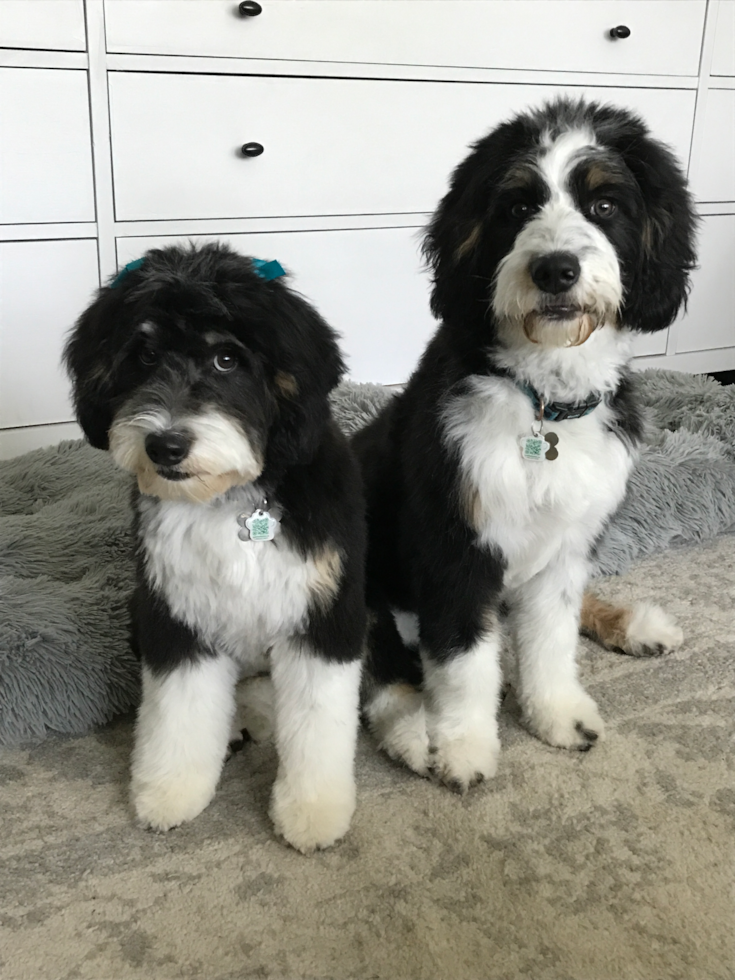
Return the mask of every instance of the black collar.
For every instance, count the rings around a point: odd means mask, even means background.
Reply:
[[[533,386],[516,382],[517,386],[529,397],[532,402],[536,416],[540,417],[543,406],[543,419],[547,421],[562,421],[581,418],[591,413],[603,400],[601,394],[590,395],[586,401],[575,403],[550,402],[545,403]]]
[[[589,414],[603,402],[603,396],[596,393],[590,395],[585,401],[572,403],[556,402],[545,402],[532,385],[519,381],[508,371],[504,369],[495,369],[498,373],[512,381],[531,401],[537,418],[542,418],[546,421],[562,421],[581,418]]]

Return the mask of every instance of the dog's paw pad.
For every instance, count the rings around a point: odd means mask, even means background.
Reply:
[[[377,740],[379,747],[395,761],[403,763],[418,774],[425,777],[430,775],[431,761],[424,706],[421,694],[408,685],[395,684],[384,688],[366,704],[364,711],[370,730]]]
[[[242,751],[247,743],[252,740],[250,734],[246,729],[242,729],[240,732],[231,734],[225,758],[225,761],[229,761],[234,755]]]
[[[463,737],[438,739],[431,749],[429,757],[429,767],[432,777],[454,792],[462,795],[475,786],[494,776],[497,770],[500,747],[496,733],[489,731],[485,733],[471,733]]]
[[[586,752],[604,738],[604,725],[594,701],[581,689],[552,700],[546,700],[542,703],[528,704],[524,706],[524,714],[530,729],[542,740],[554,746]]]
[[[582,722],[577,722],[574,729],[585,739],[590,743],[595,743],[598,739],[599,735],[598,732],[585,727]]]
[[[633,608],[622,648],[624,652],[630,655],[644,657],[661,656],[672,652],[683,644],[683,632],[670,615],[658,606],[647,603],[638,603]]]

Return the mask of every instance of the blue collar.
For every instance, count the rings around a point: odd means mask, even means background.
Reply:
[[[515,384],[532,402],[535,415],[539,418],[543,405],[543,420],[548,421],[562,421],[581,418],[591,413],[603,400],[602,395],[591,395],[586,401],[577,403],[544,402],[536,390],[531,385],[520,382],[513,378]]]

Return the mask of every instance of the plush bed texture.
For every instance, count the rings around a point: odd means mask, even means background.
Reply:
[[[134,578],[130,476],[118,470],[106,454],[76,440],[0,463],[0,743],[9,744],[41,739],[50,733],[81,734],[137,704],[138,667],[129,645],[128,601]],[[664,371],[645,371],[635,376],[635,384],[647,411],[647,440],[633,474],[625,500],[597,544],[594,563],[597,575],[620,574],[641,558],[735,530],[735,387],[724,387],[709,378]],[[336,418],[349,434],[365,423],[392,393],[377,385],[343,383],[332,396]]]

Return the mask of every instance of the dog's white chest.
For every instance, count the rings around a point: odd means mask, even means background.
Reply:
[[[148,576],[154,588],[162,592],[173,615],[185,623],[206,642],[257,668],[265,652],[279,636],[291,635],[303,628],[318,571],[313,561],[304,558],[288,547],[282,537],[272,541],[240,540],[238,517],[244,511],[241,504],[226,502],[207,504],[157,501],[143,505],[142,534]]]
[[[631,453],[605,425],[609,413],[604,404],[586,417],[545,427],[558,435],[558,456],[554,459],[524,459],[519,440],[530,433],[532,417],[527,396],[490,380],[485,387],[455,401],[446,414],[447,437],[459,448],[466,510],[482,545],[500,549],[507,563],[506,585],[511,588],[525,582],[565,551],[584,558],[608,516],[622,499],[632,462]]]

